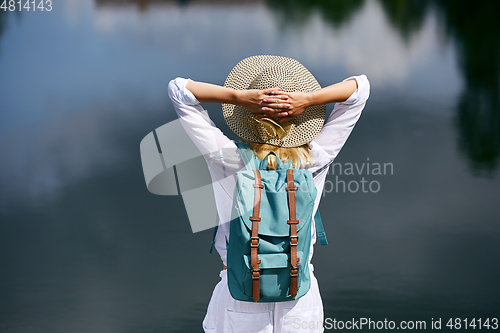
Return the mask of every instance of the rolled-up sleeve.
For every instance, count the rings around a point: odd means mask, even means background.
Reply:
[[[332,160],[336,157],[348,138],[360,116],[365,106],[370,93],[370,84],[366,75],[347,77],[344,81],[355,79],[358,86],[355,92],[344,102],[336,103],[334,108],[327,121],[318,135],[311,143],[312,147],[317,145],[329,155],[329,159]]]
[[[181,122],[183,127],[188,135],[204,156],[208,156],[219,151],[223,147],[230,142],[229,138],[222,133],[216,126],[210,118],[208,114],[202,107],[196,97],[185,87],[189,79],[179,78],[170,81],[168,88],[168,93],[177,114]]]

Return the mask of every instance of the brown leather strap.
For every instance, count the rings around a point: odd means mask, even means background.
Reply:
[[[254,200],[253,215],[249,218],[252,222],[252,231],[250,244],[251,246],[251,255],[252,277],[252,296],[255,302],[259,301],[260,295],[260,270],[259,265],[261,261],[258,258],[258,248],[259,242],[258,231],[260,219],[260,211],[261,189],[265,187],[261,184],[261,176],[259,170],[253,170],[255,175],[254,194]]]
[[[290,218],[287,222],[290,226],[290,265],[291,263],[290,296],[295,297],[297,293],[298,283],[298,269],[297,262],[301,259],[297,257],[297,245],[298,241],[297,232],[297,225],[299,222],[296,218],[296,209],[295,192],[299,188],[294,186],[294,182],[293,169],[287,169],[287,186],[286,190],[288,191],[289,211]]]

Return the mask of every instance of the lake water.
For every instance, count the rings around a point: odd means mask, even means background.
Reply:
[[[330,173],[321,211],[330,246],[316,248],[313,261],[324,303],[325,318],[407,321],[424,320],[430,331],[431,322],[442,318],[443,330],[449,318],[490,320],[500,317],[500,179],[499,172],[500,150],[500,4],[495,1],[478,2],[434,0],[394,1],[243,1],[53,0],[53,11],[0,11],[0,333],[161,332],[198,332],[222,263],[216,254],[208,254],[213,230],[192,233],[181,196],[155,196],[146,190],[138,146],[144,135],[177,117],[167,95],[167,83],[178,75],[221,85],[235,64],[245,57],[260,54],[282,55],[299,60],[326,86],[352,75],[366,74],[371,81],[371,95],[361,118],[336,161],[342,165],[384,163],[393,165],[384,175],[369,174],[366,170],[350,175]],[[213,121],[231,138],[235,138],[224,123],[219,105],[206,104]],[[363,179],[380,185],[378,192],[343,188],[340,181],[360,183]]]

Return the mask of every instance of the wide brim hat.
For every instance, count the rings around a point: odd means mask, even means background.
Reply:
[[[222,104],[223,115],[226,122],[232,131],[243,139],[259,143],[264,143],[281,147],[297,147],[307,143],[314,139],[323,126],[326,112],[326,105],[318,105],[306,108],[302,114],[292,120],[281,123],[275,119],[262,119],[256,116],[242,106],[230,104]],[[302,64],[295,60],[287,57],[267,55],[250,56],[240,62],[232,69],[223,86],[237,90],[264,89],[278,87],[285,92],[312,92],[322,88],[315,78]]]

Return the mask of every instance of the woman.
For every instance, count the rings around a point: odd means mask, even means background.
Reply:
[[[224,87],[180,78],[171,81],[169,85],[169,95],[185,130],[205,157],[211,174],[220,222],[215,241],[215,247],[219,253],[225,268],[227,251],[226,246],[229,236],[229,224],[234,190],[236,183],[234,172],[246,169],[236,150],[236,145],[215,126],[199,103],[208,102],[223,103],[223,111],[225,119],[231,129],[248,143],[261,160],[270,150],[274,151],[281,159],[313,173],[315,186],[318,190],[313,215],[318,207],[329,166],[345,143],[359,117],[369,95],[369,82],[365,75],[350,77],[341,82],[321,89],[314,77],[298,62],[289,58],[274,56],[254,56],[242,60],[230,73]],[[318,286],[311,263],[311,287],[304,296],[294,301],[273,303],[255,303],[238,301],[232,298],[228,289],[226,268],[220,274],[221,280],[215,288],[203,324],[204,332],[323,332],[323,308]],[[334,109],[324,125],[326,103],[336,103]],[[314,224],[312,224],[310,262],[316,237]]]

